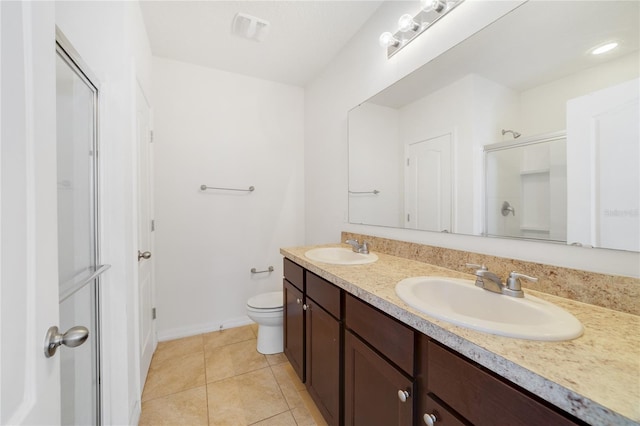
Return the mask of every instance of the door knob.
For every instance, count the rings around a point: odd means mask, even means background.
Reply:
[[[89,335],[89,330],[83,326],[77,326],[73,327],[63,334],[59,333],[59,330],[57,326],[53,326],[48,329],[45,339],[44,349],[45,357],[49,358],[55,354],[59,346],[63,344],[68,347],[76,347],[82,345],[87,339]]]
[[[141,252],[139,249],[138,251],[138,261],[140,261],[142,259],[148,259],[151,257],[151,253],[149,251]]]

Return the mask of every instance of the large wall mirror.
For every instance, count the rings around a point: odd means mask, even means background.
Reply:
[[[349,223],[464,234],[554,241],[569,244],[640,252],[640,139],[638,102],[640,91],[639,25],[640,1],[529,1],[349,112]],[[593,50],[613,42],[617,47],[596,55]]]

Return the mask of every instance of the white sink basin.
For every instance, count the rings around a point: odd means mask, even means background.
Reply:
[[[312,249],[306,252],[305,256],[311,260],[325,263],[345,265],[355,265],[372,263],[378,260],[378,256],[374,253],[364,254],[353,252],[351,248],[335,247],[326,247],[324,248],[320,248]]]
[[[533,340],[550,341],[570,340],[581,336],[583,332],[582,324],[571,314],[559,307],[541,299],[528,295],[523,298],[516,298],[491,292],[475,286],[472,280],[437,277],[414,277],[400,281],[395,288],[396,294],[408,305],[430,316],[464,327],[496,335]]]

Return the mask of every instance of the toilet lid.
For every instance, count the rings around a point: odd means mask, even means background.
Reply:
[[[250,298],[247,303],[248,306],[253,308],[260,309],[266,309],[283,308],[283,291],[274,291],[276,292],[271,292],[260,294]]]

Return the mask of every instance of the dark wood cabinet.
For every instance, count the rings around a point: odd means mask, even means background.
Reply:
[[[584,425],[581,421],[423,334],[285,258],[284,301],[284,351],[294,369],[300,377],[328,424],[332,426],[424,426],[433,421],[440,426],[485,425]]]
[[[340,363],[342,350],[341,341],[341,323],[312,299],[307,297],[306,306],[306,386],[312,398],[328,424],[338,426],[340,422],[341,381]]]
[[[414,392],[413,381],[369,346],[349,331],[345,331],[345,426],[369,426],[374,425],[395,426],[413,425],[413,406]],[[404,402],[400,399],[399,392],[405,392]]]
[[[347,329],[345,333],[345,426],[368,425],[412,425],[415,394],[413,374],[414,368],[414,330],[351,295],[345,295],[345,325]]]
[[[345,298],[345,325],[363,340],[375,348],[408,375],[413,375],[414,369],[414,340],[415,330],[353,296],[349,294]]]
[[[339,288],[285,258],[285,277],[283,281],[284,305],[284,352],[296,372],[305,385],[309,393],[322,415],[330,426],[337,426],[341,425],[342,411],[342,325],[341,320],[342,292]]]
[[[436,398],[469,422],[479,426],[500,424],[518,426],[537,425],[549,425],[560,426],[581,424],[578,420],[560,411],[548,403],[490,372],[469,360],[433,341],[429,341],[427,360],[427,410]]]
[[[294,370],[299,377],[301,381],[305,382],[305,370],[304,366],[305,358],[303,294],[301,290],[296,287],[285,278],[283,281],[283,297],[284,301],[283,316],[283,340],[284,352]]]

